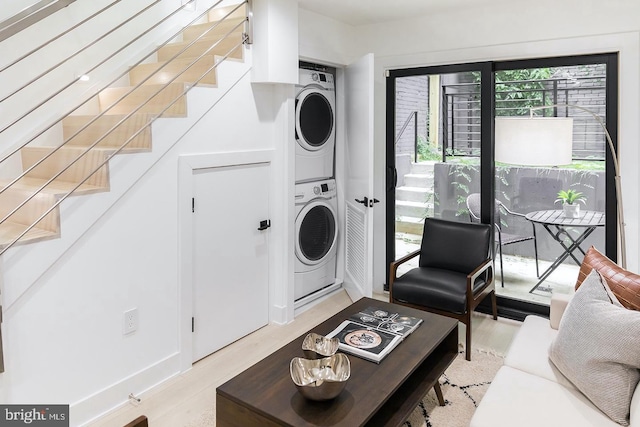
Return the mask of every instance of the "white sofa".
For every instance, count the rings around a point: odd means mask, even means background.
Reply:
[[[598,409],[560,373],[549,359],[548,354],[549,347],[556,335],[560,319],[570,298],[566,296],[553,296],[551,303],[551,314],[549,320],[536,316],[528,316],[513,340],[504,362],[475,412],[470,423],[470,427],[553,427],[557,426],[570,427],[598,427],[619,426]],[[640,384],[635,389],[631,403],[630,426],[640,427]]]

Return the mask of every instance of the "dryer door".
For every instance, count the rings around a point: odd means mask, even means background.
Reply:
[[[322,262],[334,251],[337,240],[337,227],[336,214],[334,210],[329,204],[322,200],[316,200],[310,202],[304,206],[296,218],[296,255],[301,262],[308,265],[315,265]]]
[[[303,148],[310,151],[316,151],[322,149],[325,143],[333,137],[335,124],[334,115],[334,104],[330,98],[334,93],[316,88],[310,87],[302,90],[298,95],[296,99],[296,139]]]

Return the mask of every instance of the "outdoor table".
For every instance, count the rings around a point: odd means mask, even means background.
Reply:
[[[569,218],[564,216],[563,210],[544,210],[542,211],[536,211],[526,214],[525,218],[533,223],[541,224],[547,231],[563,248],[563,252],[540,277],[539,280],[529,293],[533,293],[564,260],[570,256],[579,266],[581,263],[572,252],[579,250],[584,256],[585,252],[580,246],[584,241],[597,227],[601,227],[605,225],[605,215],[603,212],[591,211],[581,211],[578,218]],[[569,228],[581,229],[580,234],[574,238],[568,231]],[[565,237],[570,243],[568,246],[565,242]]]

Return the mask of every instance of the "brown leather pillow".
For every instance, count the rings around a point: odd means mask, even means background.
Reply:
[[[577,290],[582,283],[593,269],[599,272],[606,280],[608,285],[621,304],[626,308],[640,311],[640,275],[631,272],[622,268],[598,251],[595,247],[591,246],[587,252],[581,265],[575,289]]]

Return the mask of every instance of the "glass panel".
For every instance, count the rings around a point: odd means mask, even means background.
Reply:
[[[548,303],[552,292],[568,292],[574,287],[579,267],[586,250],[592,245],[605,252],[604,218],[600,224],[596,217],[605,213],[605,156],[606,142],[603,129],[590,113],[564,104],[585,107],[604,120],[606,101],[606,64],[511,70],[496,72],[496,116],[530,116],[530,107],[550,106],[534,112],[535,116],[573,117],[572,164],[565,165],[528,166],[496,163],[496,204],[500,206],[500,215],[496,215],[496,224],[501,236],[496,256],[497,294],[521,300]],[[580,215],[570,226],[555,223],[565,221],[562,203],[557,200],[559,192],[570,190],[580,193]],[[524,146],[514,143],[507,148],[525,163],[528,155]]]
[[[397,175],[395,210],[395,255],[397,259],[419,248],[422,236],[422,229],[425,217],[434,217],[466,222],[470,220],[467,204],[467,196],[480,192],[480,73],[470,72],[423,75],[397,78],[395,98],[395,136],[395,164]],[[416,266],[418,257],[402,265],[399,274]]]

